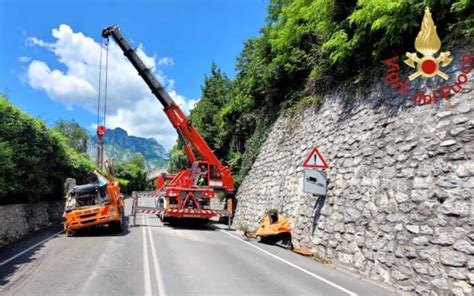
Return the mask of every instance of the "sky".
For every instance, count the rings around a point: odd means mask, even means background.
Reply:
[[[102,40],[101,33],[102,28],[113,25],[119,25],[122,32],[145,62],[154,72],[167,89],[171,96],[185,112],[189,111],[200,98],[202,84],[213,62],[231,78],[235,75],[236,58],[240,52],[246,39],[257,36],[265,23],[267,0],[138,0],[132,1],[78,0],[0,0],[0,89],[14,105],[33,116],[41,118],[51,127],[58,119],[74,120],[93,134],[96,123],[99,86],[99,65]],[[161,106],[112,40],[109,49],[107,122],[107,128],[122,127],[132,135],[155,138],[169,150],[176,142],[176,133],[164,114]],[[101,93],[104,94],[103,75]]]

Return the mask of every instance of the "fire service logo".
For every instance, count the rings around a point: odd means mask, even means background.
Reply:
[[[407,52],[406,55],[407,59],[403,62],[410,67],[417,70],[407,78],[411,81],[419,77],[430,78],[438,76],[447,81],[450,77],[440,69],[447,66],[453,61],[450,51],[442,52],[436,57],[437,52],[441,49],[441,41],[438,36],[434,22],[429,8],[426,7],[420,30],[415,40],[415,50],[422,55],[419,57],[417,53]],[[439,97],[443,97],[447,101],[451,93],[455,94],[461,91],[468,80],[468,75],[472,69],[472,56],[464,53],[461,57],[461,71],[458,75],[455,83],[451,85],[446,84],[440,89],[431,93],[426,93],[419,91],[413,94],[412,98],[415,103],[420,105],[436,103]],[[387,84],[393,87],[405,97],[411,88],[410,84],[399,77],[398,71],[400,67],[397,63],[399,57],[397,56],[384,61],[389,66],[385,80]]]
[[[443,79],[448,80],[449,76],[440,70],[440,62],[442,67],[444,67],[450,64],[452,60],[450,57],[451,52],[443,52],[436,58],[433,56],[438,52],[441,47],[441,42],[437,34],[436,27],[433,22],[429,8],[426,8],[420,31],[415,41],[415,47],[418,52],[424,56],[420,59],[417,55],[417,53],[413,53],[407,52],[406,55],[408,59],[403,62],[409,66],[418,70],[409,76],[409,80],[413,80],[420,76],[428,78],[438,75]]]

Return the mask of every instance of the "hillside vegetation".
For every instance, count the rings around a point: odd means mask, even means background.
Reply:
[[[232,167],[238,185],[252,165],[271,125],[281,112],[295,113],[302,105],[317,104],[326,91],[342,84],[357,87],[373,82],[375,77],[380,77],[384,59],[413,50],[414,41],[419,30],[425,6],[422,1],[406,0],[294,0],[271,0],[268,9],[268,16],[259,36],[245,41],[243,50],[237,58],[235,79],[230,79],[213,64],[210,75],[204,78],[201,100],[191,112],[192,121],[219,158]],[[432,8],[432,14],[444,46],[448,47],[450,42],[461,39],[474,40],[473,3],[468,0],[451,1],[429,0],[425,4]],[[175,170],[186,163],[182,152],[176,147],[172,152],[172,158],[169,169]]]
[[[63,196],[63,185],[67,177],[74,177],[80,182],[84,182],[88,173],[95,168],[93,163],[88,159],[86,154],[78,152],[67,144],[69,140],[56,129],[48,129],[42,121],[31,117],[25,113],[20,111],[2,96],[0,97],[0,204],[32,202],[42,200],[60,200]]]
[[[64,197],[64,183],[67,177],[75,178],[78,184],[83,184],[87,182],[87,175],[94,170],[100,171],[87,155],[87,148],[90,138],[86,130],[74,121],[60,120],[56,122],[53,128],[47,128],[43,121],[34,118],[16,108],[2,96],[0,97],[0,204],[27,203],[39,201],[60,200]],[[134,153],[129,160],[114,161],[115,174],[121,186],[122,193],[129,194],[135,190],[144,190],[146,185],[145,159],[141,153]]]

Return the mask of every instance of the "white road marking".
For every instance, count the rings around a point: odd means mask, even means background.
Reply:
[[[228,232],[220,229],[218,229],[219,231],[224,233],[250,246],[257,249],[262,252],[280,261],[301,271],[311,276],[332,286],[352,296],[357,296],[357,294],[342,287],[332,282],[313,273],[305,269],[286,260],[277,256],[272,253],[265,250],[255,245],[244,240],[243,239]]]
[[[142,225],[141,225],[143,237],[143,254],[144,282],[144,294],[147,295],[152,295],[151,285],[150,272],[149,262],[148,251],[147,235],[145,223],[145,216],[142,215],[143,221]]]
[[[158,294],[161,296],[166,296],[165,287],[164,288],[164,283],[161,272],[155,245],[153,237],[151,231],[150,227],[147,227],[150,241],[151,245],[152,255],[155,272],[155,277],[158,287]],[[148,226],[148,220],[146,216],[145,217],[146,223]]]
[[[43,240],[28,248],[5,260],[1,262],[0,261],[0,266],[2,266],[19,257],[35,248],[40,245],[51,239],[59,234],[63,232],[63,230],[60,231]]]

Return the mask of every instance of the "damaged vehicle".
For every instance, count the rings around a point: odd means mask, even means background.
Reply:
[[[107,178],[95,171],[88,176],[88,184],[72,186],[66,195],[65,210],[63,216],[64,226],[64,230],[68,236],[72,236],[76,230],[98,226],[102,226],[112,227],[118,232],[123,232],[125,222],[123,197],[120,191],[120,187],[117,181],[115,181],[110,165],[106,166]]]

